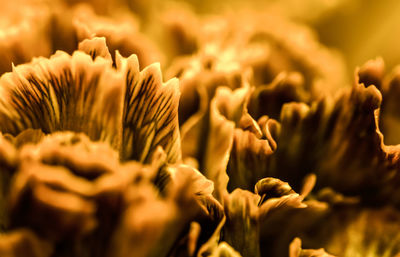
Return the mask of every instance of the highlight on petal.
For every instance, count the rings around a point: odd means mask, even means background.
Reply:
[[[211,195],[214,190],[214,187],[213,182],[207,179],[197,170],[187,165],[175,165],[168,168],[172,170],[171,171],[172,181],[177,184],[179,184],[185,181],[191,180],[192,185],[192,189],[195,193],[197,195],[202,196]]]
[[[269,177],[270,178],[266,178],[259,180],[255,186],[255,193],[261,196],[262,198],[259,204],[261,204],[266,200],[269,198],[281,197],[282,196],[289,195],[295,193],[289,185],[288,183],[284,182],[283,182],[278,179],[271,178]]]
[[[305,250],[301,249],[301,239],[297,238],[295,238],[290,245],[289,253],[289,257],[334,257],[334,256],[327,253],[322,249],[314,250],[307,249]]]
[[[21,256],[32,257],[51,257],[53,250],[51,244],[42,239],[37,236],[31,231],[27,229],[20,229],[10,233],[0,234],[0,253],[2,256],[17,257]]]
[[[102,57],[107,60],[112,61],[112,58],[110,53],[106,44],[106,39],[102,37],[96,37],[92,39],[86,39],[79,43],[78,49],[81,51],[86,53],[91,56],[94,61],[98,56]]]
[[[228,244],[225,242],[223,242],[218,245],[218,247],[211,253],[210,257],[223,257],[221,256],[228,257],[239,257],[243,256],[241,255],[236,251]]]

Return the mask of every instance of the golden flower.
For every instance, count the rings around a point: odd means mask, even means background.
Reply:
[[[2,92],[0,128],[7,138],[2,137],[2,183],[0,223],[5,244],[1,247],[0,252],[8,256],[30,255],[36,253],[40,256],[51,256],[55,254],[103,256],[125,256],[129,253],[138,256],[158,256],[180,247],[180,239],[192,222],[198,222],[202,228],[198,241],[206,240],[222,217],[220,204],[211,195],[214,185],[193,168],[179,164],[180,156],[180,145],[177,112],[178,96],[177,79],[163,84],[159,67],[156,63],[140,71],[136,55],[124,58],[117,52],[114,64],[103,37],[81,42],[80,49],[71,56],[60,51],[48,59],[42,57],[34,59],[31,63],[14,67],[13,72],[1,76],[0,87]],[[25,250],[21,250],[24,244],[30,246]],[[130,160],[152,165],[147,166]]]
[[[40,129],[45,133],[68,130],[87,134],[91,140],[100,140],[108,142],[113,148],[120,152],[120,159],[125,160],[137,160],[148,163],[157,146],[161,146],[166,150],[168,162],[174,162],[180,159],[180,147],[177,112],[178,99],[179,95],[177,80],[171,80],[166,83],[162,83],[160,68],[157,64],[152,65],[140,72],[137,57],[124,58],[117,53],[115,65],[116,69],[112,67],[113,63],[108,52],[104,39],[97,38],[90,41],[84,41],[80,46],[82,50],[88,52],[77,51],[71,56],[63,52],[58,52],[49,59],[43,58],[36,58],[31,63],[15,67],[13,72],[5,74],[0,80],[0,85],[2,96],[0,107],[0,127],[2,132],[11,134],[15,136],[27,129]]]
[[[18,161],[9,190],[6,226],[2,238],[6,243],[0,244],[0,253],[6,256],[41,256],[68,255],[81,256],[89,254],[93,256],[125,256],[129,253],[138,256],[158,256],[162,253],[171,251],[177,243],[179,238],[191,221],[207,215],[200,199],[212,193],[212,184],[190,169],[182,172],[183,167],[169,167],[177,174],[166,184],[162,196],[156,176],[161,171],[160,159],[155,159],[151,166],[146,166],[136,162],[119,163],[117,152],[106,143],[92,142],[84,135],[71,132],[57,132],[43,138],[38,144],[26,144],[16,153]],[[184,208],[190,208],[190,213]]]
[[[320,43],[312,30],[282,14],[302,16],[302,11],[274,13],[289,2],[267,5],[268,9],[244,10],[217,16],[201,16],[184,4],[170,1],[96,1],[88,0],[32,1],[18,8],[18,4],[2,2],[5,14],[0,22],[0,216],[0,256],[23,257],[77,256],[112,257],[141,256],[146,257],[171,256],[192,257],[225,256],[240,257],[283,256],[394,256],[400,252],[399,217],[399,148],[397,144],[399,81],[398,69],[385,76],[383,59],[378,58],[357,69],[353,85],[349,87],[341,55]],[[318,6],[310,19],[335,6]],[[163,82],[161,68],[155,61],[161,61],[168,81]],[[306,1],[304,10],[316,3]]]

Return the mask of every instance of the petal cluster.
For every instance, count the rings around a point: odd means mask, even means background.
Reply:
[[[337,52],[320,43],[312,29],[287,18],[295,12],[275,12],[287,8],[288,0],[259,10],[251,9],[211,16],[200,15],[183,3],[174,1],[71,1],[21,0],[14,4],[1,1],[0,25],[0,256],[15,257],[221,257],[392,256],[400,255],[400,149],[398,131],[400,127],[400,73],[398,67],[386,74],[383,58],[376,58],[355,69],[354,78],[347,74],[343,57]],[[330,8],[322,5],[314,11],[316,17]],[[202,11],[204,3],[192,4]],[[308,0],[303,7],[309,11],[311,5]]]

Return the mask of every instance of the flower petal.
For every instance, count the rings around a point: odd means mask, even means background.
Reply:
[[[298,190],[300,179],[310,172],[315,172],[321,187],[330,186],[339,191],[351,194],[358,192],[367,192],[381,183],[390,176],[390,168],[386,168],[391,162],[388,149],[384,148],[381,135],[378,129],[376,119],[377,111],[381,101],[381,95],[375,87],[371,86],[366,88],[362,85],[355,84],[352,89],[344,90],[334,99],[326,98],[316,102],[310,107],[304,104],[294,103],[284,105],[281,115],[281,133],[277,140],[278,148],[274,156],[273,175],[288,181],[294,188]]]
[[[140,72],[137,58],[133,56],[126,59],[118,55],[117,58],[117,67],[126,71],[126,86],[123,117],[123,143],[121,151],[121,159],[126,160],[137,160],[148,164],[157,146],[161,146],[167,154],[167,161],[171,163],[179,161],[181,157],[180,138],[178,120],[179,87],[177,78],[163,83],[159,64],[150,65]]]
[[[70,56],[62,52],[58,52],[49,59],[41,58],[35,59],[31,63],[15,67],[14,71],[3,76],[0,80],[0,89],[3,95],[0,104],[0,125],[1,131],[15,135],[28,128],[40,129],[45,133],[67,130],[78,132],[84,132],[93,140],[103,140],[108,142],[114,147],[118,149],[121,142],[119,137],[121,128],[120,123],[122,112],[122,99],[124,91],[123,82],[123,76],[112,70],[110,61],[100,58],[94,61],[87,55],[79,51]]]
[[[260,200],[260,197],[248,191],[236,189],[225,200],[226,223],[224,227],[223,239],[235,249],[240,252],[242,256],[247,257],[253,256],[254,257],[260,256],[259,235],[259,227],[258,204]]]
[[[263,115],[267,115],[272,118],[278,120],[279,118],[282,106],[285,103],[296,101],[297,102],[309,102],[309,97],[305,91],[304,84],[304,79],[301,73],[291,72],[293,73],[280,73],[268,86],[260,86],[255,89],[248,104],[249,112],[255,119],[259,119]]]
[[[106,44],[106,41],[104,37],[96,37],[92,39],[86,39],[79,43],[78,49],[81,51],[86,53],[91,56],[93,60],[95,60],[97,56],[103,57],[103,58],[107,60],[112,61],[112,58],[110,53]]]
[[[17,151],[11,143],[6,140],[4,136],[0,134],[0,232],[5,230],[8,225],[8,218],[9,220],[8,214],[9,210],[8,206],[7,199],[9,192],[12,177],[16,171],[18,164],[18,158]]]
[[[211,253],[210,257],[241,257],[240,253],[239,253],[228,244],[225,242],[221,242],[215,250]]]
[[[23,256],[26,257],[50,257],[53,251],[52,247],[50,243],[45,241],[38,237],[31,231],[27,229],[19,229],[12,232],[4,234],[0,234],[0,256],[15,257]]]
[[[301,249],[301,241],[299,238],[295,238],[290,245],[289,253],[289,257],[334,257],[334,256],[327,253],[322,249],[314,250],[308,250],[310,249],[305,250]]]

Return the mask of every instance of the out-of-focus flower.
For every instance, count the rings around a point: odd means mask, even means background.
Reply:
[[[192,30],[200,31],[196,39],[197,51],[200,55],[200,62],[211,70],[226,66],[241,68],[251,67],[254,74],[254,82],[256,86],[269,84],[280,72],[298,72],[303,76],[304,82],[303,88],[315,99],[320,93],[333,92],[338,88],[346,85],[346,71],[339,54],[321,45],[311,30],[303,26],[291,22],[282,17],[254,12],[241,12],[221,17],[206,18],[196,22],[180,23],[181,31],[185,31],[186,26]],[[176,73],[183,77],[199,70],[193,69],[189,62],[177,61],[175,69]]]
[[[312,250],[308,249],[305,250],[301,248],[301,241],[299,238],[295,238],[291,244],[290,245],[290,249],[289,256],[292,257],[331,257],[333,256],[327,253],[322,249],[314,250],[313,248]]]
[[[303,240],[307,241],[311,244],[317,244],[321,247],[324,247],[328,252],[333,253],[339,256],[396,256],[399,252],[399,238],[397,233],[399,221],[399,212],[391,207],[379,208],[363,208],[359,206],[350,206],[342,209],[336,208],[331,214],[327,216],[323,222],[314,227],[314,236],[309,235],[303,236]],[[323,239],[320,237],[324,235]]]
[[[70,54],[77,50],[79,42],[85,39],[90,39],[96,37],[105,37],[112,54],[118,49],[123,56],[137,55],[141,64],[145,66],[149,65],[155,62],[162,62],[163,58],[154,43],[147,37],[139,31],[139,24],[136,17],[132,14],[116,9],[115,14],[118,18],[105,17],[95,13],[92,6],[83,4],[68,6],[59,1],[50,2],[42,1],[31,2],[21,0],[21,4],[24,8],[20,9],[19,1],[5,4],[6,8],[2,9],[5,19],[13,16],[16,18],[4,20],[0,35],[0,45],[2,60],[0,63],[0,74],[11,70],[12,64],[16,65],[28,62],[34,57],[42,56],[48,57],[58,50],[63,50]],[[35,47],[28,47],[20,42],[31,42]]]
[[[42,39],[46,38],[47,26],[50,15],[47,8],[40,3],[22,0],[13,1],[13,2],[5,1],[0,1],[1,8],[0,13],[0,74],[11,70],[12,64],[21,64],[29,61],[32,57],[44,55],[48,55],[49,43]]]
[[[3,231],[6,225],[7,221],[6,205],[8,192],[10,187],[9,183],[13,174],[14,174],[17,167],[17,154],[15,149],[13,145],[1,135],[0,140],[0,184],[1,188],[0,195],[0,230]]]
[[[163,62],[163,57],[155,44],[149,38],[139,31],[140,25],[136,17],[128,13],[123,12],[116,18],[96,15],[89,6],[78,6],[73,9],[72,23],[79,42],[85,39],[90,39],[94,37],[104,37],[112,55],[113,55],[117,49],[123,56],[129,56],[133,54],[137,55],[140,65],[147,66],[155,62]]]
[[[200,198],[212,193],[212,183],[190,171],[174,176],[162,197],[156,186],[152,181],[158,172],[158,160],[149,167],[135,162],[119,163],[118,153],[104,143],[94,143],[82,134],[58,132],[43,138],[37,145],[29,144],[22,146],[18,153],[18,167],[10,185],[7,227],[3,239],[8,243],[0,247],[0,252],[8,256],[31,256],[36,252],[40,256],[68,255],[81,256],[125,256],[129,253],[138,256],[159,256],[173,249],[181,234],[192,220],[208,214],[203,209]],[[32,248],[20,249],[24,243]],[[181,170],[180,166],[170,168]],[[190,207],[190,212],[184,209]]]

